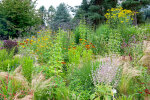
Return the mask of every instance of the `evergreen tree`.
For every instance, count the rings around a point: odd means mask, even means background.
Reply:
[[[47,12],[45,7],[43,6],[42,5],[39,9],[40,17],[41,15],[41,21],[43,22],[41,22],[44,27],[46,22],[47,16]]]
[[[133,11],[135,11],[134,24],[135,25],[137,25],[137,16],[136,12],[138,12],[142,7],[146,7],[146,5],[150,4],[150,0],[126,0],[122,2],[122,7],[125,9],[129,9]]]
[[[48,10],[48,20],[47,21],[51,28],[52,24],[51,26],[53,20],[54,20],[55,15],[56,11],[54,7],[51,5]]]
[[[56,31],[60,26],[60,28],[67,29],[68,28],[70,24],[69,23],[71,19],[71,17],[67,8],[65,4],[63,3],[61,3],[57,8],[56,14],[54,18],[53,25],[54,26],[53,29],[55,26]]]
[[[118,0],[94,0],[86,1],[88,0],[83,0],[81,6],[80,6],[78,11],[77,12],[76,16],[74,17],[79,18],[79,17],[81,14],[83,18],[84,17],[86,20],[89,19],[93,22],[93,24],[97,25],[105,19],[105,18],[104,16],[108,8],[109,9],[113,7],[116,7],[117,1]]]
[[[30,0],[1,0],[0,5],[0,32],[1,36],[4,35],[15,37],[16,37],[21,34],[21,32],[25,31],[28,27],[34,26],[34,25],[39,23],[39,17],[37,13],[36,12],[35,7],[35,3]]]

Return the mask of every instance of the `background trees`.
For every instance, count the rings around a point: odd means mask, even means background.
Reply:
[[[28,28],[37,24],[39,24],[39,16],[36,12],[35,7],[35,3],[30,0],[2,0],[0,3],[0,24],[1,28],[0,31],[0,35],[2,36],[6,35],[4,36],[18,37],[23,32],[27,30],[25,29],[29,29]]]
[[[116,7],[117,1],[118,0],[93,0],[87,1],[89,0],[83,0],[81,6],[80,6],[78,11],[77,12],[76,16],[74,17],[78,18],[82,16],[83,17],[86,19],[90,19],[93,23],[93,24],[97,25],[101,22],[103,22],[105,18],[104,15],[106,13],[107,9],[109,9],[113,7]]]
[[[44,27],[46,23],[47,12],[45,7],[43,6],[42,5],[39,9],[39,11],[41,19],[41,23]]]
[[[54,16],[54,20],[53,23],[52,21],[53,25],[52,29],[55,29],[56,30],[60,27],[64,29],[70,28],[69,27],[71,19],[71,15],[70,15],[66,5],[63,3],[61,3],[57,8],[55,18]]]
[[[140,9],[144,7],[146,7],[146,5],[150,4],[150,0],[126,0],[122,2],[122,7],[125,9],[129,9],[133,11],[135,11],[134,24],[137,25],[138,19],[137,21],[137,16],[136,12],[139,12]],[[137,14],[140,15],[142,13]],[[140,17],[141,16],[139,16],[139,17]],[[140,22],[140,19],[139,20]]]

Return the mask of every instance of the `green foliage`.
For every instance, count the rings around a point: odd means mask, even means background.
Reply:
[[[95,93],[90,96],[90,99],[93,100],[111,100],[111,99],[114,94],[112,90],[112,87],[108,85],[104,85],[103,84],[96,86],[96,88]]]
[[[108,52],[113,53],[120,53],[121,45],[121,40],[122,42],[121,38],[122,40],[121,34],[115,31],[112,31],[109,36],[108,47],[110,51]]]
[[[47,14],[46,9],[44,6],[41,6],[39,9],[39,11],[41,19],[42,23],[41,21],[42,25],[46,26],[45,25],[46,19],[47,15],[46,17]]]
[[[147,6],[149,3],[150,5],[150,1],[148,0],[126,0],[122,2],[122,7],[125,9],[129,9],[136,12],[139,12],[140,9]],[[138,14],[135,13],[134,16],[135,14],[134,20],[134,24],[137,25],[137,20],[139,21],[142,19],[136,19],[139,18],[140,18],[140,13]],[[137,17],[137,16],[138,16],[139,17]]]
[[[19,36],[21,32],[25,31],[26,28],[29,27],[33,26],[39,23],[39,20],[38,15],[35,10],[35,6],[33,2],[30,0],[23,0],[25,1],[17,0],[2,0],[0,3],[0,21],[2,25],[6,25],[5,27],[3,26],[1,30],[3,30],[1,31],[5,33],[4,34],[5,35],[14,37],[18,37]],[[3,34],[3,33],[1,33],[0,34],[4,35]]]
[[[12,50],[8,53],[9,52],[5,49],[1,49],[3,50],[0,50],[0,70],[6,71],[10,70],[8,71],[11,71],[18,67],[20,62],[19,59],[20,58],[14,57],[13,58],[14,52],[14,50]],[[9,65],[9,69],[8,67]]]
[[[0,85],[1,89],[0,87],[0,92],[1,96],[0,94],[0,99],[3,99],[1,100],[5,99],[9,99],[9,100],[13,99],[13,98],[17,92],[24,91],[25,92],[26,91],[24,86],[22,86],[22,83],[12,78],[11,79],[8,73],[8,77],[7,75],[4,79],[4,76],[0,76]],[[22,93],[21,93],[20,95],[26,95]]]
[[[23,74],[26,79],[27,79],[30,83],[32,78],[33,64],[33,60],[29,57],[23,57],[21,61],[22,69]]]
[[[83,0],[81,6],[80,6],[78,11],[77,12],[76,16],[75,17],[77,18],[82,16],[83,18],[90,19],[93,23],[93,24],[97,25],[101,22],[99,21],[103,22],[105,18],[104,17],[105,12],[106,14],[107,9],[109,9],[113,7],[116,7],[117,1],[118,0],[112,0],[114,1],[110,0],[92,0],[88,2],[87,0]]]
[[[54,27],[51,29],[55,28],[53,29],[58,30],[59,28],[59,27],[63,29],[67,29],[69,23],[71,19],[69,12],[66,5],[63,3],[61,3],[57,8],[55,18],[54,16],[54,21],[52,22]]]
[[[35,89],[34,98],[35,100],[39,100],[43,99],[45,100],[49,99],[56,100],[61,100],[59,99],[64,100],[70,100],[71,98],[70,90],[66,87],[65,83],[61,77],[52,77],[50,82],[47,84],[43,84],[46,86],[42,86],[42,89],[40,85],[40,87],[37,87],[36,91]]]
[[[133,0],[126,0],[122,2],[122,7],[126,9],[130,9],[136,11],[137,11],[143,7],[149,4],[150,2],[149,0],[139,0],[141,1]]]
[[[95,49],[93,49],[93,50],[95,54],[99,54],[103,55],[108,52],[108,50],[107,46],[109,38],[109,33],[110,35],[111,31],[108,25],[107,24],[103,24],[101,25],[97,28],[96,32],[90,35],[89,36],[89,42],[90,40],[91,44],[92,42],[95,47]]]
[[[91,30],[91,28],[87,26],[89,25],[86,25],[85,21],[80,21],[79,25],[77,26],[74,32],[75,34],[75,40],[76,44],[79,44],[79,39],[83,39],[87,40],[89,38],[88,35],[91,34],[90,28]]]
[[[74,70],[73,71],[69,77],[69,81],[70,81],[69,85],[70,91],[71,89],[76,96],[76,100],[78,97],[78,99],[82,99],[86,100],[90,98],[91,92],[92,94],[94,90],[94,86],[93,83],[91,79],[91,75],[92,65],[93,65],[93,69],[95,69],[98,65],[98,63],[94,63],[92,64],[91,62],[85,62],[87,63],[83,63],[83,65],[79,68],[77,68]]]

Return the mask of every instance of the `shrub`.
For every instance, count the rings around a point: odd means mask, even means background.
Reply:
[[[12,49],[9,53],[6,49],[2,49],[1,51],[0,49],[0,70],[6,71],[10,70],[8,71],[11,71],[18,67],[20,62],[19,59],[20,58],[15,57],[14,59],[13,57],[14,53]]]
[[[69,82],[69,87],[71,91],[74,91],[72,92],[76,95],[76,99],[81,99],[86,100],[90,98],[90,96],[94,91],[94,85],[92,81],[91,76],[92,65],[93,65],[95,70],[98,65],[98,62],[94,63],[93,64],[90,60],[89,62],[83,63],[83,65],[79,68],[75,68],[77,69],[73,70],[73,72],[69,74],[69,79],[68,77],[70,84]]]
[[[10,50],[14,49],[14,53],[17,53],[18,51],[17,42],[16,41],[8,40],[4,40],[4,45],[3,43],[4,48],[8,50],[8,51],[12,51]]]
[[[119,80],[119,76],[118,78],[120,71],[120,70],[119,66],[115,65],[114,62],[115,64],[115,59],[109,57],[107,61],[108,62],[104,62],[103,60],[102,64],[100,64],[98,68],[94,71],[93,69],[92,72],[92,77],[93,83],[96,87],[97,84],[105,84],[110,85],[114,88],[118,86]]]
[[[95,91],[95,93],[90,96],[91,100],[98,100],[96,99],[101,100],[101,99],[104,100],[111,100],[111,99],[113,96],[114,95],[112,87],[108,85],[100,84],[102,85],[97,85]],[[114,99],[114,98],[113,97],[113,99]]]
[[[101,25],[97,28],[96,32],[91,33],[93,34],[88,34],[89,36],[89,42],[90,40],[91,44],[92,42],[95,47],[95,49],[92,49],[95,54],[99,54],[103,55],[108,52],[108,44],[107,46],[109,38],[109,33],[110,35],[111,30],[107,24],[103,24]]]

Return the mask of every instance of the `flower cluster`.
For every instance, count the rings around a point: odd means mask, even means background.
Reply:
[[[113,85],[111,86],[116,87],[118,84],[119,79],[118,74],[119,71],[120,73],[120,69],[117,65],[113,64],[115,63],[115,60],[112,58],[108,57],[107,61],[105,62],[106,61],[102,61],[102,65],[101,63],[100,65],[96,70],[92,70],[92,76],[94,85],[100,84],[103,83],[101,84]]]
[[[109,12],[105,14],[106,20],[107,18],[107,23],[110,24],[114,24],[114,22],[117,26],[118,23],[123,24],[130,24],[130,22],[132,22],[134,14],[136,13],[130,10],[123,9],[122,7],[119,8],[113,8],[106,10]]]
[[[79,39],[80,43],[82,43],[82,46],[83,44],[86,49],[96,48],[93,44],[88,42],[87,40],[83,39]]]
[[[24,48],[27,46],[32,45],[33,41],[34,42],[31,38],[31,40],[29,39],[24,40],[23,42],[19,43],[20,47],[21,45],[23,49]]]

